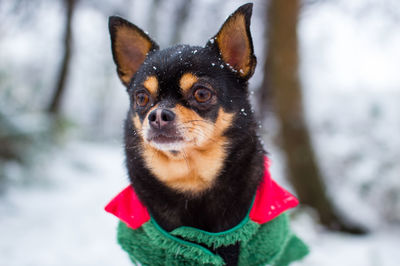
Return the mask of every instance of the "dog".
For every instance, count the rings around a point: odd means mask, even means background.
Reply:
[[[248,81],[255,71],[256,63],[250,29],[252,6],[250,2],[240,7],[228,18],[215,36],[210,39],[204,47],[184,45],[177,45],[163,50],[142,30],[124,19],[114,16],[109,18],[112,52],[118,75],[126,89],[131,102],[125,123],[125,144],[126,164],[131,184],[111,201],[105,208],[121,220],[118,230],[118,240],[133,262],[147,265],[285,265],[307,254],[307,246],[290,231],[285,211],[297,205],[296,198],[273,181],[268,170],[269,162],[256,131],[257,126],[248,97]]]

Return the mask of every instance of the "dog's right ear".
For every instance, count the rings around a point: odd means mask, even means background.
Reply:
[[[117,72],[123,84],[128,88],[129,85],[132,78],[146,58],[147,54],[151,51],[158,50],[159,46],[145,33],[140,29],[126,20],[116,16],[111,16],[109,19],[109,29],[111,37],[112,52],[114,61],[117,67]]]

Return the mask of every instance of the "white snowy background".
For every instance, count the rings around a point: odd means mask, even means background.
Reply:
[[[157,33],[148,33],[166,48],[176,1],[161,1],[161,6],[155,14],[151,8],[152,1],[125,0],[111,1],[81,1],[74,18],[74,52],[66,96],[63,103],[63,113],[71,125],[67,135],[56,140],[56,144],[50,145],[46,141],[46,132],[49,122],[42,111],[50,96],[61,56],[63,13],[61,1],[21,1],[19,11],[12,10],[16,1],[4,0],[0,3],[0,109],[18,126],[39,136],[34,147],[26,150],[30,163],[5,162],[0,165],[4,178],[0,180],[0,266],[47,266],[130,265],[128,258],[116,243],[116,219],[103,211],[104,204],[128,184],[122,148],[122,123],[128,104],[125,90],[118,80],[112,60],[107,25],[108,15],[120,14],[146,30],[152,18],[158,23]],[[328,1],[308,1],[303,8],[298,29],[301,57],[301,75],[307,119],[328,190],[336,205],[346,217],[369,228],[370,235],[357,236],[328,232],[316,223],[313,213],[307,210],[294,213],[293,228],[310,245],[311,255],[295,265],[326,266],[398,266],[400,261],[400,94],[400,5],[393,1],[332,0]],[[246,1],[194,0],[188,22],[184,27],[183,42],[200,45],[216,33],[226,16]],[[290,186],[285,180],[285,160],[274,143],[277,126],[272,119],[268,119],[261,132],[273,162],[273,176],[291,190]],[[256,54],[262,63],[263,56],[264,1],[255,1],[252,32]],[[261,82],[262,64],[260,64],[249,86],[254,91]]]

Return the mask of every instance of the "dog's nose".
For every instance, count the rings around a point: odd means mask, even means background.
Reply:
[[[150,113],[148,117],[149,121],[151,127],[157,129],[162,129],[169,125],[174,121],[175,117],[175,113],[168,109],[156,109]]]

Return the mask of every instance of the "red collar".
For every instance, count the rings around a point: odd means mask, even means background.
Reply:
[[[249,216],[252,221],[262,224],[270,221],[285,211],[298,205],[298,200],[290,193],[278,185],[271,177],[269,170],[269,159],[265,156],[265,170],[263,180],[257,190],[254,202],[251,210]],[[111,201],[105,208],[106,211],[116,216],[128,226],[133,229],[137,229],[150,220],[150,215],[146,208],[140,201],[132,187],[133,186],[128,186],[113,199]]]

